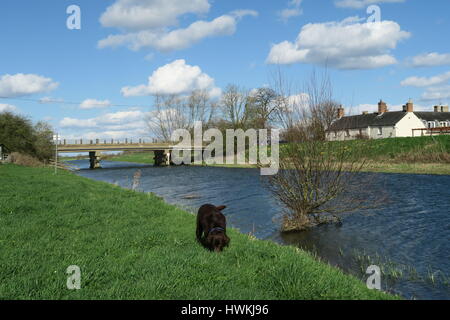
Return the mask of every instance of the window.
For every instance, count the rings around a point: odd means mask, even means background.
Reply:
[[[383,128],[382,127],[378,127],[378,135],[382,135],[383,133]]]
[[[348,129],[346,131],[346,136],[349,137],[350,135],[350,133]]]
[[[334,137],[337,137],[337,131],[334,131]]]
[[[436,123],[433,121],[429,121],[428,124],[428,128],[435,128],[436,127]]]

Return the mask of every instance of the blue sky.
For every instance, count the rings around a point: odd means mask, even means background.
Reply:
[[[396,110],[410,98],[414,99],[417,109],[428,110],[436,103],[448,104],[450,100],[450,45],[448,41],[450,1],[396,0],[279,0],[275,1],[245,0],[70,0],[3,0],[0,5],[0,34],[1,38],[0,65],[0,110],[10,110],[30,116],[34,120],[48,120],[64,137],[109,138],[148,136],[142,119],[151,109],[153,93],[183,93],[190,89],[200,88],[209,90],[217,98],[228,83],[234,83],[250,89],[266,85],[277,65],[294,84],[296,94],[301,93],[301,86],[314,69],[321,72],[326,64],[333,83],[335,98],[353,112],[372,111],[380,97]],[[66,8],[75,4],[81,8],[81,30],[68,30]],[[380,7],[381,21],[369,24],[366,10],[372,4]]]

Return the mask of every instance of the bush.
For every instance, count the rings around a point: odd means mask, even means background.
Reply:
[[[43,166],[43,163],[38,160],[38,159],[29,155],[16,152],[12,152],[9,156],[7,161],[11,163],[23,166],[34,167],[39,167]]]
[[[53,131],[50,125],[44,122],[39,122],[34,126],[31,120],[23,116],[14,114],[10,112],[0,113],[0,143],[4,144],[11,152],[17,152],[23,155],[28,155],[41,161],[52,159],[54,149],[52,140],[53,138]]]

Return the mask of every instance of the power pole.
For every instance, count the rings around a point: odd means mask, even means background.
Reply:
[[[55,162],[54,167],[55,171],[55,175],[57,174],[57,170],[58,154],[58,145],[60,138],[57,132],[53,137],[53,139],[55,142]]]

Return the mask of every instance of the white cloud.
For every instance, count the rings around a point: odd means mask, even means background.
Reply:
[[[443,54],[439,54],[439,53],[434,52],[432,53],[427,53],[421,54],[410,59],[407,63],[409,65],[413,67],[429,67],[446,65],[450,65],[450,53]]]
[[[47,97],[42,97],[44,98],[39,99],[39,103],[45,104],[48,103],[63,103],[64,101],[63,99]]]
[[[19,74],[12,75],[8,74],[1,76],[0,81],[0,96],[5,97],[17,97],[29,95],[39,93],[51,91],[57,88],[59,84],[53,81],[52,79],[33,74],[27,74],[17,73]]]
[[[297,8],[287,8],[289,9],[284,9],[279,12],[279,18],[280,16],[281,20],[286,21],[293,17],[298,16],[299,16],[302,14],[302,10],[301,10]]]
[[[193,23],[186,28],[180,28],[169,32],[157,30],[143,30],[138,32],[112,35],[110,35],[106,38],[99,41],[98,48],[115,47],[126,45],[130,50],[138,50],[144,47],[150,47],[163,52],[185,49],[202,40],[209,37],[231,35],[235,33],[237,27],[237,23],[240,18],[246,15],[257,15],[256,11],[244,10],[240,10],[228,15],[223,15],[211,21],[197,21]]]
[[[388,21],[361,23],[361,19],[357,17],[351,17],[339,22],[313,23],[303,26],[295,42],[286,41],[273,45],[267,59],[267,63],[281,64],[306,63],[324,65],[339,69],[370,69],[383,67],[397,63],[395,57],[390,54],[390,50],[395,49],[399,41],[409,38],[410,33],[403,31],[396,22]]]
[[[18,112],[18,108],[16,106],[8,104],[0,104],[0,113],[3,112]]]
[[[301,15],[303,12],[300,6],[302,2],[302,0],[290,0],[288,4],[288,8],[286,8],[278,12],[278,17],[285,22],[291,18],[297,16]]]
[[[360,9],[361,9],[373,4],[384,3],[402,3],[406,1],[404,0],[338,0],[334,2],[337,7],[345,8]]]
[[[428,77],[418,77],[416,76],[410,77],[402,81],[401,84],[403,86],[424,87],[434,86],[442,84],[450,80],[450,71],[439,75],[427,78]]]
[[[450,99],[450,85],[445,85],[447,86],[433,87],[429,88],[422,94],[421,99],[424,101],[438,101],[442,103],[442,100],[446,100]]]
[[[85,99],[80,105],[80,109],[88,109],[101,108],[105,108],[111,106],[111,102],[108,100],[102,100],[104,101],[93,99]]]
[[[238,20],[247,15],[256,16],[258,12],[251,10],[237,10],[209,21],[202,20],[194,22],[185,28],[169,29],[177,26],[179,17],[188,14],[202,14],[208,12],[210,8],[209,0],[118,0],[108,8],[99,19],[104,27],[113,27],[121,29],[122,33],[110,35],[97,43],[99,48],[126,46],[132,50],[138,50],[144,47],[150,47],[163,52],[184,49],[208,37],[230,35],[235,33]]]
[[[64,118],[59,122],[59,125],[62,129],[64,139],[78,139],[82,138],[87,139],[108,139],[131,138],[148,136],[149,134],[145,120],[145,119],[149,112],[142,112],[144,111],[130,109],[128,110],[111,113],[107,113],[93,118],[84,119],[72,118],[68,117]]]
[[[178,24],[178,16],[189,13],[200,14],[209,12],[210,6],[208,0],[121,0],[117,0],[115,3],[108,7],[102,15],[100,19],[101,24],[106,27],[114,27],[129,30],[137,30],[156,29],[176,25]]]
[[[148,80],[148,84],[145,84],[134,87],[124,87],[121,91],[125,97],[136,96],[141,96],[159,94],[165,95],[174,94],[183,94],[188,93],[194,90],[208,90],[211,96],[215,96],[220,93],[220,89],[215,87],[213,78],[206,74],[197,66],[193,66],[186,64],[185,60],[182,59],[176,60],[155,70]]]

